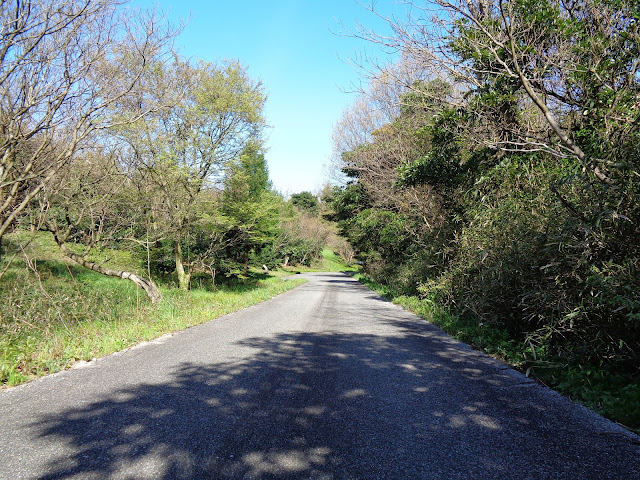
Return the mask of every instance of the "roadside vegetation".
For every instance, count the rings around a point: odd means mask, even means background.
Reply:
[[[300,239],[299,250],[304,255],[291,261],[292,252],[288,250],[274,257],[273,250],[269,251],[269,267],[264,271],[265,255],[253,252],[245,274],[243,263],[230,270],[216,275],[197,273],[191,277],[189,290],[180,289],[178,279],[171,267],[167,273],[154,276],[162,300],[154,305],[142,289],[134,284],[84,268],[63,254],[49,232],[35,232],[19,230],[5,236],[1,268],[5,271],[0,286],[0,386],[13,386],[40,376],[66,369],[80,361],[89,361],[152,339],[196,325],[266,300],[304,283],[302,278],[285,279],[284,277],[303,272],[353,270],[333,249],[345,248],[344,241],[335,235],[334,228],[316,216],[319,251],[303,248],[305,239]],[[143,277],[148,269],[146,251],[135,248],[131,250],[95,249],[88,259],[93,262],[132,272]],[[84,245],[73,244],[69,247],[76,252],[83,251]],[[278,244],[281,240],[276,236],[270,240]],[[281,266],[288,255],[288,266]]]
[[[238,61],[205,62],[181,57],[172,46],[180,31],[155,11],[132,11],[119,0],[14,1],[2,2],[0,61],[0,382],[11,385],[189,326],[270,297],[295,285],[278,277],[297,271],[344,270],[357,258],[367,276],[384,294],[430,319],[463,340],[507,360],[530,375],[634,429],[640,427],[640,9],[632,0],[479,0],[408,2],[408,19],[389,19],[394,36],[379,36],[362,27],[351,33],[400,53],[393,64],[362,65],[370,76],[361,97],[346,111],[334,130],[335,162],[342,183],[317,195],[300,191],[287,200],[272,188],[265,158],[265,87]]]
[[[118,0],[13,1],[1,5],[0,83],[2,90],[0,105],[0,385],[10,385],[130,346],[138,342],[205,321],[274,296],[300,283],[282,281],[278,266],[310,266],[324,259],[322,252],[328,246],[351,262],[352,248],[336,234],[336,227],[321,218],[322,204],[308,191],[286,199],[271,187],[265,156],[265,88],[237,61],[206,62],[182,57],[173,48],[181,27],[169,24],[158,11],[133,9]]]
[[[1,265],[6,269],[0,288],[0,386],[13,386],[40,376],[66,369],[81,361],[89,361],[158,337],[196,325],[269,299],[306,282],[300,278],[284,279],[296,273],[315,271],[342,271],[353,270],[331,248],[324,248],[319,256],[313,256],[307,264],[295,264],[264,272],[262,265],[251,264],[246,275],[221,275],[216,279],[204,274],[195,275],[187,292],[178,287],[177,278],[168,275],[157,282],[162,301],[157,304],[152,304],[142,289],[133,284],[83,268],[62,255],[50,234],[18,231],[5,237],[5,259],[12,258]],[[144,275],[144,256],[136,257],[137,251],[106,250],[96,253],[92,260],[117,265]]]
[[[144,341],[199,324],[268,299],[301,284],[303,280],[283,280],[282,275],[265,273],[253,268],[245,278],[232,278],[214,285],[210,277],[195,277],[192,290],[184,291],[169,284],[158,284],[164,301],[157,305],[151,304],[142,290],[131,283],[82,268],[62,256],[50,236],[40,233],[20,254],[22,258],[14,260],[0,285],[0,379],[2,385],[16,385],[33,378],[65,369],[80,361],[88,361],[132,346]],[[109,256],[116,254],[124,265],[134,265],[128,252],[110,251]],[[8,253],[13,252],[13,240],[27,233],[8,234]]]
[[[360,267],[355,263],[346,263],[344,258],[330,248],[324,248],[321,253],[321,257],[309,265],[301,265],[281,267],[279,271],[287,272],[292,274],[312,272],[342,272],[351,274],[359,271]]]
[[[390,19],[394,36],[380,36],[363,28],[351,33],[401,52],[394,64],[362,65],[370,76],[367,90],[344,114],[334,131],[335,163],[344,181],[323,197],[331,209],[327,217],[337,222],[363,264],[365,274],[390,298],[422,314],[466,342],[486,350],[575,399],[632,428],[640,427],[640,116],[640,12],[637,2],[618,0],[559,2],[550,0],[466,1],[408,2],[409,19]]]
[[[600,368],[592,368],[581,365],[567,365],[566,359],[559,356],[539,356],[533,345],[524,345],[508,331],[491,324],[484,324],[472,316],[464,315],[454,309],[442,307],[429,299],[415,295],[397,293],[387,286],[377,282],[371,277],[362,273],[355,273],[354,277],[386,299],[418,315],[459,340],[500,360],[579,403],[616,422],[640,434],[640,383],[625,373],[612,373]]]

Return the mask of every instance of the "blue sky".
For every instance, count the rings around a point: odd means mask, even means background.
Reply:
[[[236,59],[246,66],[251,77],[262,80],[268,95],[266,115],[269,126],[266,157],[268,162],[271,180],[278,191],[288,194],[304,191],[317,191],[328,181],[326,170],[331,152],[331,131],[345,107],[354,100],[354,94],[345,93],[361,80],[360,76],[346,61],[364,49],[376,51],[372,45],[331,33],[341,31],[340,22],[350,29],[357,21],[382,31],[386,24],[352,0],[237,0],[198,0],[133,0],[132,7],[156,5],[166,13],[171,22],[191,18],[177,41],[183,55],[213,62],[224,59]],[[378,3],[388,9],[392,2],[388,0]]]

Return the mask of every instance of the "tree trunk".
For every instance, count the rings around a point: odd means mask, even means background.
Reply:
[[[176,271],[178,276],[179,284],[180,289],[185,290],[185,291],[189,289],[191,274],[186,272],[185,273],[181,248],[181,242],[178,240],[174,240],[174,255],[176,267]]]
[[[63,243],[57,243],[65,256],[84,267],[107,276],[117,277],[129,280],[138,286],[144,289],[153,304],[157,304],[161,299],[161,295],[156,285],[151,279],[147,280],[133,273],[124,271],[107,268],[89,261],[72,251]]]

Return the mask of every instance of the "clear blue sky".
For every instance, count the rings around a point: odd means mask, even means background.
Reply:
[[[347,38],[331,33],[341,31],[340,22],[350,29],[357,21],[382,31],[386,24],[352,0],[159,0],[134,0],[131,5],[146,7],[156,5],[168,14],[169,21],[191,17],[177,44],[183,55],[213,62],[224,59],[236,59],[247,66],[250,77],[262,80],[268,95],[266,115],[270,128],[268,132],[267,157],[271,179],[276,189],[285,194],[319,190],[327,181],[326,170],[331,152],[331,133],[344,108],[353,100],[354,94],[344,93],[361,80],[358,74],[346,61],[364,48],[375,51],[374,47],[352,38]],[[392,1],[377,2],[389,11]]]

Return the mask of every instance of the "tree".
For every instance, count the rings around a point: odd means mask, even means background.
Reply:
[[[636,148],[640,116],[637,100],[640,89],[638,54],[640,50],[639,9],[637,2],[625,0],[584,0],[573,2],[550,0],[436,0],[419,3],[410,1],[413,17],[401,22],[388,18],[396,35],[383,37],[361,28],[356,35],[400,50],[409,62],[420,66],[423,71],[446,79],[454,85],[454,95],[449,101],[452,106],[473,106],[477,140],[489,147],[507,152],[545,152],[560,158],[573,157],[600,182],[611,185],[630,171],[638,172]],[[387,67],[376,75],[400,79]]]
[[[121,103],[135,92],[153,61],[160,61],[170,47],[175,31],[161,24],[153,13],[136,12],[135,16],[121,11],[119,0],[101,0],[31,1],[13,0],[0,3],[0,84],[2,92],[0,103],[0,239],[27,209],[34,198],[46,188],[51,179],[70,163],[78,149],[87,144],[93,135],[110,127],[130,123],[149,113],[157,105],[149,105],[138,111],[116,117],[106,115],[107,110]]]
[[[319,210],[318,200],[311,192],[306,191],[298,193],[292,195],[290,201],[294,205],[300,209],[308,212],[314,215],[317,215]]]
[[[125,106],[132,114],[148,108],[146,103],[155,104],[160,100],[153,95],[163,96],[171,91],[173,98],[167,107],[152,115],[141,117],[140,121],[119,131],[118,135],[128,143],[140,176],[148,186],[147,201],[156,225],[163,225],[162,231],[157,234],[172,238],[176,271],[181,289],[188,289],[191,274],[186,266],[182,249],[187,237],[203,210],[198,206],[203,193],[216,188],[223,183],[228,164],[234,160],[253,139],[258,138],[264,125],[263,110],[265,99],[262,85],[249,77],[245,68],[236,62],[227,62],[219,66],[202,62],[195,64],[178,60],[169,69],[157,68],[151,82],[153,89],[148,98]]]
[[[161,294],[153,280],[118,267],[107,266],[104,262],[98,262],[90,258],[91,252],[97,247],[106,247],[125,244],[132,241],[137,241],[136,234],[140,229],[139,224],[143,222],[142,209],[137,205],[138,197],[126,171],[116,153],[103,150],[86,151],[83,155],[76,154],[63,171],[52,178],[50,184],[55,182],[55,187],[49,191],[45,188],[43,194],[38,197],[43,212],[40,229],[51,232],[57,244],[66,257],[83,266],[104,275],[117,277],[129,280],[146,292],[153,304],[161,301]],[[82,246],[81,252],[69,245]]]
[[[372,65],[373,81],[397,85],[380,94],[364,91],[363,102],[394,101],[399,113],[376,128],[360,129],[364,122],[353,121],[350,129],[342,122],[335,135],[343,147],[337,149],[343,170],[352,182],[334,191],[330,203],[335,217],[372,274],[395,289],[409,290],[509,332],[512,338],[576,364],[609,365],[627,372],[638,372],[639,314],[640,202],[638,184],[640,157],[640,65],[639,4],[628,0],[437,0],[409,3],[408,19],[389,18],[394,34],[383,37],[361,27],[355,34],[400,52],[394,65]],[[403,202],[414,190],[416,209]],[[349,114],[347,120],[362,118]]]
[[[229,172],[225,180],[225,186],[222,197],[221,213],[226,217],[230,228],[228,234],[233,240],[233,244],[237,259],[241,261],[243,273],[247,275],[250,254],[259,250],[270,242],[275,236],[277,228],[277,211],[276,198],[270,190],[270,183],[268,179],[268,171],[265,158],[259,143],[254,141],[249,143],[235,161],[229,165]]]

